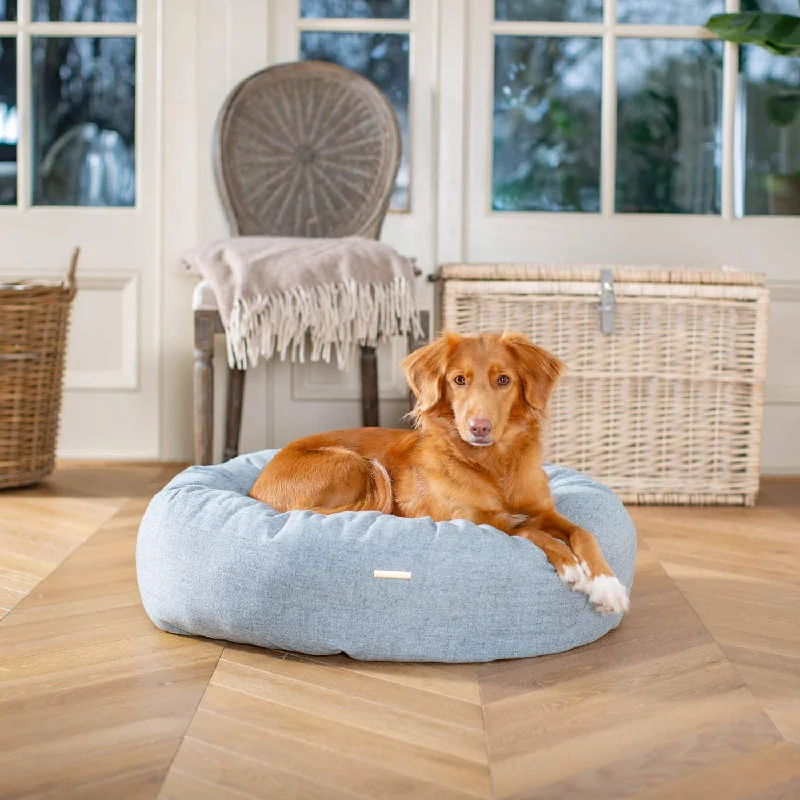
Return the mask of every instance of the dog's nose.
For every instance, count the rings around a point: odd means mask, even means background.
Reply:
[[[475,419],[470,419],[468,422],[470,434],[478,438],[486,438],[492,429],[492,423],[487,419],[482,419],[479,418]]]

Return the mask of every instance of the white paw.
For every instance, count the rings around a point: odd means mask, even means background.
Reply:
[[[584,565],[580,564],[576,561],[575,565],[565,566],[563,574],[559,574],[560,579],[565,583],[571,587],[573,591],[578,591],[589,595],[590,587],[590,578],[587,570]]]
[[[629,599],[626,589],[615,576],[598,576],[591,580],[589,593],[589,598],[600,613],[626,613],[629,608]]]

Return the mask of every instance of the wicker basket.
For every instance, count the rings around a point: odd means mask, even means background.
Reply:
[[[0,284],[0,488],[17,487],[35,483],[53,471],[61,405],[64,362],[70,307],[76,293],[75,277],[79,252],[76,248],[64,282],[28,281],[15,284]]]
[[[563,359],[568,370],[550,400],[546,455],[548,460],[581,470],[609,485],[629,504],[754,504],[758,492],[769,296],[762,275],[717,269],[704,270],[619,267],[568,267],[525,265],[446,265],[440,274],[440,328],[462,332],[518,330]]]

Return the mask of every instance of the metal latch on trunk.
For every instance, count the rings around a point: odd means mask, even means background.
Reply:
[[[604,335],[610,335],[614,333],[615,325],[615,305],[614,282],[613,271],[610,269],[602,269],[600,274],[601,288],[599,308],[601,320],[601,330]]]

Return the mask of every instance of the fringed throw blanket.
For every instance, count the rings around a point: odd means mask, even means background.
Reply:
[[[227,336],[229,363],[243,369],[275,354],[304,362],[307,337],[310,342],[310,360],[329,360],[334,349],[340,370],[346,367],[355,345],[374,346],[380,341],[412,331],[420,333],[414,298],[413,263],[383,243],[359,237],[332,239],[240,237],[220,241],[184,256],[185,263],[211,284]]]

